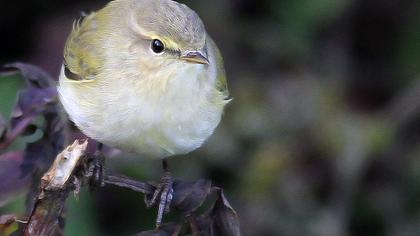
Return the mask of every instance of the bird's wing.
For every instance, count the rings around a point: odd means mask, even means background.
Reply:
[[[208,42],[214,50],[217,66],[217,72],[216,85],[215,83],[216,89],[220,92],[221,92],[224,97],[224,99],[229,100],[230,96],[227,83],[226,76],[223,59],[220,51],[217,46],[213,40],[209,35],[208,38]]]
[[[98,32],[97,28],[101,22],[97,22],[96,13],[94,12],[74,22],[72,31],[66,43],[64,50],[64,71],[66,79],[77,82],[88,82],[93,80],[96,76],[103,63],[99,42],[98,37]],[[92,42],[98,42],[96,44]]]

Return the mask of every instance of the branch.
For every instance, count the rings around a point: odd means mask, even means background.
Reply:
[[[76,176],[73,176],[79,163],[81,158],[85,153],[87,146],[87,141],[80,143],[77,140],[58,155],[51,167],[44,175],[41,179],[40,192],[36,200],[30,217],[28,223],[25,228],[23,235],[34,235],[34,236],[62,234],[63,224],[63,211],[65,206],[65,202],[70,192],[74,191],[76,189],[75,184],[70,180],[75,180]]]

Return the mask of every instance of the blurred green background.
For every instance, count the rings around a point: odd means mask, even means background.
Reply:
[[[208,178],[224,190],[240,217],[243,235],[288,235],[295,236],[385,235],[408,236],[420,234],[420,0],[258,0],[190,0],[182,1],[198,12],[224,55],[230,90],[234,100],[227,108],[222,122],[213,136],[202,148],[184,157],[170,159],[173,176],[185,180]],[[62,48],[73,21],[81,11],[99,9],[107,1],[85,1],[21,0],[1,2],[0,29],[0,64],[18,60],[36,64],[57,77],[62,59]],[[121,189],[107,187],[95,193],[82,192],[79,200],[69,199],[66,228],[66,235],[130,235],[143,230],[152,228],[156,210],[145,209],[142,195]],[[158,161],[139,158],[122,153],[108,159],[107,167],[142,180],[157,180],[160,176],[160,165]],[[14,77],[0,78],[0,112],[7,118],[21,82]],[[0,214],[23,212],[25,188],[7,200],[0,202]],[[23,142],[13,148],[22,148]]]

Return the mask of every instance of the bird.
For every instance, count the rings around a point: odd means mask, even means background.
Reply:
[[[215,42],[207,32],[203,22],[195,11],[183,4],[170,0],[113,0],[102,8],[75,21],[64,47],[63,63],[57,87],[61,103],[70,120],[88,137],[108,146],[143,157],[161,160],[167,174],[167,161],[170,157],[188,154],[200,147],[212,134],[220,122],[226,106],[232,99],[229,94],[222,55]],[[167,212],[172,198],[171,177],[164,175],[152,201],[160,196],[159,213],[156,222],[157,227],[161,224],[163,212]]]

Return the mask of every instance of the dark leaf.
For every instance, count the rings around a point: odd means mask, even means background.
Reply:
[[[180,231],[182,226],[177,224],[172,223],[161,225],[158,229],[142,232],[138,234],[135,235],[137,236],[174,236],[178,235]]]
[[[54,153],[53,148],[47,140],[42,139],[33,143],[27,144],[24,155],[24,161],[21,166],[21,171],[23,175],[30,174],[35,167],[41,169],[47,169],[49,165],[52,161],[55,156],[51,153]]]
[[[220,233],[220,235],[233,236],[237,236],[241,235],[240,231],[240,227],[239,220],[237,214],[230,204],[226,198],[222,189],[218,189],[218,197],[212,211],[212,216],[214,220],[214,225]]]
[[[227,236],[241,236],[238,216],[224,195],[223,190],[216,187],[218,197],[213,207],[206,213],[196,218],[192,218],[190,222],[190,227],[193,235],[214,236],[222,235]]]
[[[198,217],[192,219],[190,223],[190,227],[192,232],[192,235],[209,236],[216,236],[216,235],[213,228],[213,223],[214,225],[213,219],[210,214],[212,212],[208,212]]]
[[[14,63],[8,64],[3,66],[0,71],[10,72],[11,71],[15,70],[20,72],[27,83],[28,87],[43,88],[47,88],[52,87],[53,79],[53,78],[44,71],[36,66],[19,62]]]
[[[173,185],[174,193],[174,198],[171,205],[184,214],[188,214],[194,211],[202,205],[211,191],[211,181],[203,179],[201,179],[195,182],[189,182],[175,181]]]
[[[48,75],[37,68],[33,66],[20,63],[16,63],[5,66],[5,68],[15,68],[20,69],[24,78],[27,82],[29,88],[23,90],[18,93],[17,99],[18,99],[12,111],[11,118],[11,126],[7,133],[3,135],[3,139],[0,140],[0,148],[4,148],[11,144],[18,136],[27,131],[28,126],[30,126],[36,116],[42,114],[46,115],[48,113],[58,113],[54,110],[57,110],[56,106],[58,101],[56,88],[51,86],[48,81],[51,79]]]
[[[20,72],[27,85],[26,89],[23,90],[18,93],[17,100],[11,114],[10,128],[8,129],[4,138],[0,143],[0,149],[6,148],[20,135],[24,135],[38,129],[41,131],[42,137],[36,141],[27,145],[24,153],[20,171],[13,172],[23,179],[30,174],[33,182],[30,186],[27,211],[32,208],[33,198],[38,190],[38,183],[42,173],[46,171],[54,158],[63,148],[64,140],[63,130],[64,126],[60,118],[58,106],[57,92],[53,80],[49,75],[39,68],[35,66],[22,63],[14,63],[3,66],[0,72],[10,73],[12,71]],[[39,114],[43,116],[45,122],[39,127],[34,124],[34,120]]]
[[[29,178],[22,178],[21,173],[20,166],[23,161],[23,154],[20,152],[10,152],[0,155],[0,201],[4,201],[14,193],[20,190],[29,183]]]
[[[44,114],[50,112],[55,109],[57,102],[56,96],[56,92],[55,88],[49,88],[47,89],[29,89],[21,91],[18,96],[18,100],[15,105],[12,112],[11,119],[11,126],[9,130],[6,134],[4,140],[0,144],[0,148],[4,148],[11,144],[16,138],[18,136],[26,131],[27,131],[27,127],[31,125],[34,119],[37,115]]]
[[[46,105],[53,104],[57,103],[57,95],[56,88],[46,88],[42,89],[34,88],[29,88],[31,89],[26,89],[18,93],[18,100],[12,112],[12,118],[15,119],[35,113],[40,113],[46,110]]]
[[[19,92],[17,98],[18,99],[13,109],[11,116],[11,124],[10,128],[6,134],[5,139],[0,144],[0,148],[5,148],[15,140],[17,136],[29,134],[39,128],[42,128],[43,137],[39,140],[27,146],[24,156],[24,162],[22,165],[23,174],[29,173],[36,167],[41,171],[48,167],[50,162],[59,152],[62,148],[64,142],[62,135],[63,126],[59,117],[57,105],[58,101],[56,88],[51,83],[52,79],[48,74],[35,66],[21,63],[13,63],[3,67],[3,69],[10,70],[14,69],[21,72],[22,76],[27,82],[27,88]],[[46,123],[41,127],[34,126],[33,121],[39,115],[43,115]]]

